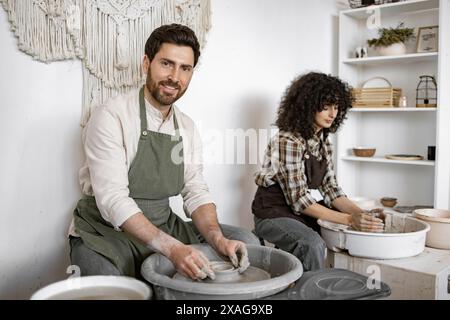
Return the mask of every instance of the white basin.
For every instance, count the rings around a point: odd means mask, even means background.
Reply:
[[[51,284],[40,289],[32,295],[31,300],[149,300],[152,296],[152,290],[143,282],[130,277],[120,276],[84,276],[82,277],[74,277]]]
[[[350,255],[358,257],[374,259],[394,259],[414,256],[419,254],[424,250],[425,246],[426,234],[430,230],[430,226],[426,223],[417,219],[403,215],[398,215],[392,214],[392,230],[388,233],[371,233],[352,230],[347,226],[333,223],[326,221],[318,220],[318,223],[321,227],[321,234],[326,243],[328,248],[336,252],[347,250]]]

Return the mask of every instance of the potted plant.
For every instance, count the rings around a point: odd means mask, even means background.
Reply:
[[[410,39],[414,38],[414,29],[404,27],[404,23],[400,23],[396,28],[381,28],[378,30],[379,38],[371,39],[370,38],[367,42],[370,47],[374,47],[378,50],[379,54],[384,56],[389,55],[398,55],[405,54],[406,50],[405,42]]]

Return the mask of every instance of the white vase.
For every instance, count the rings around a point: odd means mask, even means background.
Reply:
[[[378,52],[381,56],[398,55],[402,55],[406,53],[406,48],[405,44],[400,42],[401,43],[395,43],[389,46],[385,47],[380,47],[378,48]]]

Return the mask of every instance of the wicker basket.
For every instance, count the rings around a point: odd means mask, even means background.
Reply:
[[[400,98],[402,94],[402,89],[398,88],[393,88],[391,84],[387,79],[380,77],[376,77],[370,79],[363,83],[362,88],[353,88],[353,95],[355,100],[353,104],[353,108],[377,108],[398,107]],[[381,79],[388,83],[388,87],[364,88],[365,84],[369,81],[376,79]]]

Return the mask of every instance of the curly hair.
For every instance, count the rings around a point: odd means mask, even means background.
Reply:
[[[347,111],[351,108],[353,99],[351,92],[351,87],[345,82],[336,77],[322,73],[310,72],[294,79],[283,95],[280,105],[276,122],[276,126],[281,130],[299,134],[307,140],[313,137],[314,133],[314,124],[315,114],[324,110],[325,106],[334,105],[338,105],[338,113],[331,127],[323,129],[325,139],[330,132],[336,132],[346,117]]]

